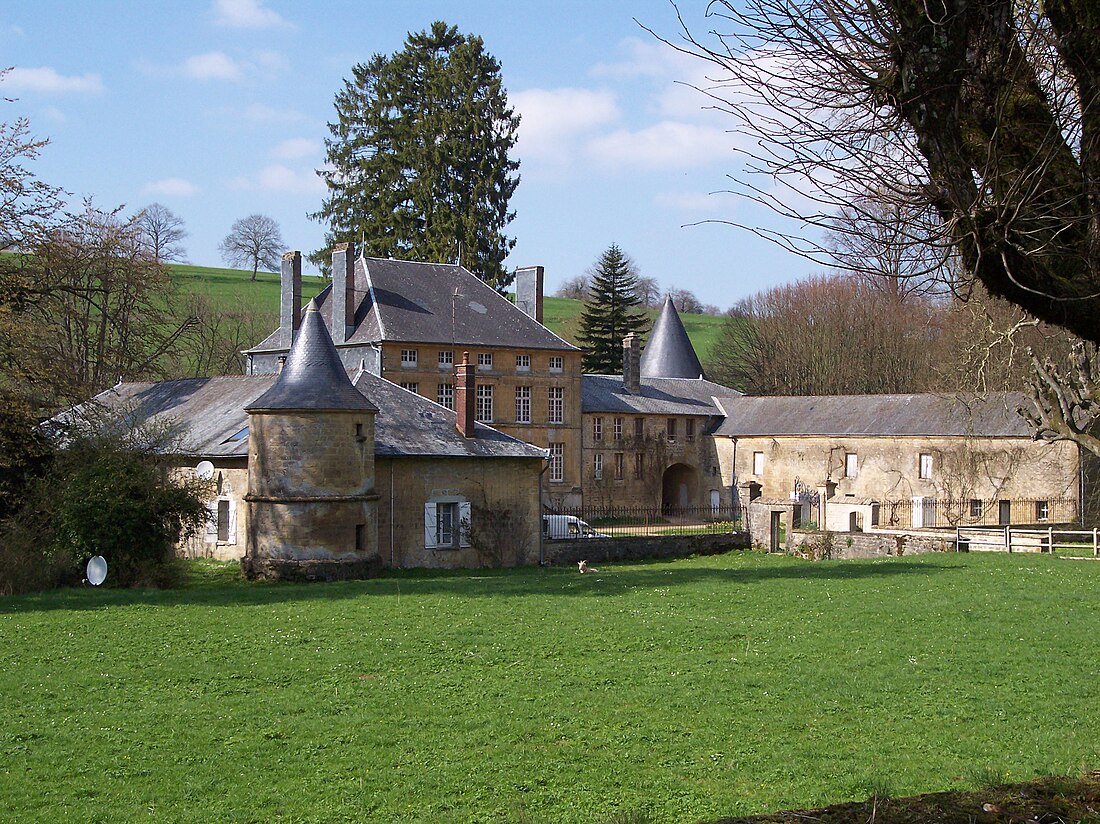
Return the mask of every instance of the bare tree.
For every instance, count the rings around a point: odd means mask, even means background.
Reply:
[[[703,309],[703,305],[691,290],[676,288],[669,291],[675,306],[680,313],[701,314]]]
[[[137,217],[137,225],[140,229],[145,243],[156,262],[181,261],[185,259],[186,253],[181,241],[188,235],[182,219],[162,204],[154,203],[144,207]]]
[[[1100,341],[1100,169],[1100,39],[1093,0],[884,0],[870,4],[841,0],[718,0],[707,5],[712,33],[704,45],[684,25],[682,49],[712,63],[714,78],[706,93],[733,118],[747,161],[738,189],[801,223],[831,229],[837,209],[848,207],[877,229],[880,204],[906,215],[932,215],[932,220],[911,224],[904,242],[921,241],[957,250],[963,275],[981,281],[990,293],[1020,305],[1037,318],[1064,326],[1086,340]],[[819,261],[827,257],[828,249],[791,233],[755,230]]]
[[[588,275],[579,275],[563,282],[555,293],[557,297],[568,298],[578,300],[586,300],[588,296],[591,280]]]
[[[219,248],[225,261],[232,266],[251,266],[251,280],[255,281],[260,265],[271,271],[279,270],[280,257],[285,250],[285,245],[278,224],[271,218],[261,214],[253,214],[233,222],[230,233],[219,243]]]
[[[636,293],[642,305],[648,308],[654,308],[659,305],[662,292],[658,282],[655,278],[647,276],[639,276],[637,279],[637,288]]]

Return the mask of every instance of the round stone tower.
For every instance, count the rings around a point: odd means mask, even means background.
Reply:
[[[376,493],[374,487],[374,419],[377,408],[351,384],[315,303],[310,301],[282,371],[270,389],[246,407],[249,422],[248,517],[247,549],[241,566],[250,578],[339,579],[370,577],[382,568],[378,550]]]

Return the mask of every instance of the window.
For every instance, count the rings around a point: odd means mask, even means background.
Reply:
[[[493,368],[493,354],[490,352],[482,352],[477,354],[477,367],[479,371],[487,371]]]
[[[919,458],[919,479],[930,479],[932,475],[932,455],[927,453],[920,453]]]
[[[366,549],[366,524],[356,524],[354,533],[355,541],[355,551],[362,551]]]
[[[401,368],[415,368],[417,365],[417,349],[401,349]]]
[[[594,441],[603,441],[603,418],[598,416],[593,418],[593,437]]]
[[[752,474],[755,476],[762,476],[764,473],[764,452],[757,451],[753,453],[753,469]]]
[[[845,478],[856,478],[858,474],[858,457],[856,453],[846,453],[845,458]]]
[[[548,390],[548,423],[564,423],[564,389],[560,387],[550,387]]]
[[[478,384],[476,387],[476,420],[482,422],[491,423],[493,419],[493,385]]]
[[[469,503],[461,500],[444,500],[425,503],[424,514],[424,535],[426,547],[443,549],[469,546],[469,530],[471,511]]]
[[[983,517],[983,501],[979,499],[971,499],[969,503],[970,517],[975,519]]]
[[[562,482],[564,479],[564,443],[549,443],[550,460],[549,473],[551,482]]]
[[[642,479],[644,472],[645,457],[644,453],[636,453],[634,457],[634,475],[635,479]]]
[[[615,440],[621,440],[623,436],[623,418],[619,417],[613,418],[613,436]]]
[[[695,439],[695,419],[687,419],[685,422],[685,437],[688,442],[693,442]]]
[[[549,356],[549,372],[563,372],[563,356]]]
[[[1044,500],[1035,502],[1035,517],[1036,521],[1047,521],[1049,517],[1049,502]]]
[[[531,360],[530,355],[525,354],[521,355],[516,355],[516,370],[519,372],[526,372],[530,370]]]
[[[454,411],[454,385],[451,383],[439,383],[437,386],[437,403],[450,410]]]
[[[414,393],[418,392],[418,382],[401,382],[400,384],[401,388]]]
[[[666,421],[666,435],[669,443],[675,443],[677,435],[676,430],[676,419],[672,418],[668,418]]]
[[[603,453],[596,453],[593,458],[594,463],[593,466],[593,475],[596,480],[599,480],[603,478]]]
[[[531,423],[531,388],[527,386],[517,386],[515,390],[515,419],[516,423]]]
[[[438,351],[438,364],[439,368],[450,368],[453,364],[453,351],[447,350],[449,351]]]
[[[624,477],[624,453],[615,453],[614,458],[614,475],[616,480],[622,480]]]
[[[634,437],[639,440],[644,438],[644,418],[634,418]]]
[[[236,518],[235,505],[231,498],[223,496],[207,502],[207,524],[204,539],[205,543],[221,543],[236,544]]]

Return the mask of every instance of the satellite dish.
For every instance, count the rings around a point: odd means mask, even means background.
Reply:
[[[213,478],[215,466],[209,461],[205,460],[197,464],[195,471],[196,477],[200,480],[209,480]]]
[[[103,556],[98,555],[93,557],[88,561],[86,569],[86,577],[89,583],[94,586],[98,586],[102,584],[107,576],[107,562]]]

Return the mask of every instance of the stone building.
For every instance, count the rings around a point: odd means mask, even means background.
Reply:
[[[549,452],[551,462],[545,479],[547,493],[579,505],[581,488],[581,352],[542,325],[541,267],[522,268],[517,274],[517,292],[529,315],[461,266],[358,257],[352,244],[339,244],[332,256],[332,282],[314,299],[345,367],[366,369],[447,408],[454,408],[456,365],[465,350],[475,365],[475,413],[477,420]],[[285,358],[301,321],[301,256],[296,252],[283,256],[280,328],[247,353],[249,375],[274,373]]]
[[[1081,483],[1079,453],[1075,444],[1035,442],[1017,409],[1027,402],[1022,394],[1004,393],[966,399],[933,395],[904,395],[719,398],[725,416],[713,435],[724,484],[733,489],[742,507],[755,498],[780,503],[826,503],[819,526],[833,530],[984,524],[1074,522],[1080,517]]]
[[[469,363],[456,369],[456,410],[447,409],[363,369],[349,378],[316,305],[311,305],[303,314],[281,373],[143,383],[122,383],[93,400],[143,420],[172,422],[178,427],[180,472],[194,472],[200,466],[211,476],[209,528],[181,548],[184,554],[226,559],[241,558],[252,575],[278,577],[357,577],[379,567],[461,567],[538,562],[540,555],[540,483],[545,464],[545,452],[474,420],[474,369]]]
[[[623,345],[623,375],[582,375],[583,438],[583,483],[585,506],[618,505],[659,508],[664,511],[703,507],[721,510],[733,504],[728,487],[723,487],[712,431],[721,422],[723,413],[714,398],[738,394],[733,389],[705,380],[701,365],[671,299],[666,298],[642,354],[637,335],[629,335]]]

